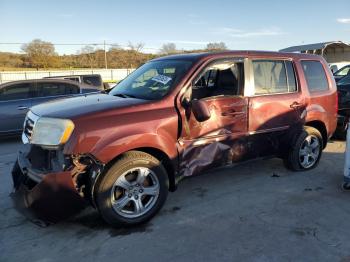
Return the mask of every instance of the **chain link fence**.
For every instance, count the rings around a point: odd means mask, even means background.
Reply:
[[[20,80],[35,79],[40,79],[46,77],[65,76],[76,75],[99,74],[102,78],[104,82],[116,82],[121,80],[131,73],[134,69],[86,69],[82,70],[64,70],[40,71],[6,71],[0,72],[0,84],[8,82]]]

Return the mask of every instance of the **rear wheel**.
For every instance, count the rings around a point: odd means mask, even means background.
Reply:
[[[296,137],[294,145],[291,146],[287,155],[284,161],[286,167],[292,170],[297,171],[302,171],[311,169],[316,167],[318,164],[322,154],[323,145],[323,141],[322,136],[318,130],[312,127],[305,127],[305,129]]]
[[[166,171],[160,161],[147,153],[135,151],[130,151],[125,154],[100,178],[96,187],[96,201],[98,209],[105,221],[114,226],[129,225],[133,225],[145,222],[152,218],[160,209],[163,205],[167,197],[168,191],[168,180]]]

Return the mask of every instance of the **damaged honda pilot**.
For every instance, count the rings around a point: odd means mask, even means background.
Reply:
[[[335,82],[325,60],[315,55],[246,51],[231,51],[227,52],[178,55],[158,58],[148,62],[136,70],[107,94],[96,94],[45,103],[31,108],[26,117],[22,136],[23,146],[20,150],[12,174],[16,194],[21,196],[22,202],[40,218],[54,222],[73,214],[89,203],[99,211],[104,220],[113,225],[133,225],[147,221],[157,213],[164,204],[169,191],[174,191],[181,178],[198,174],[210,169],[252,159],[272,156],[282,158],[287,168],[295,171],[308,170],[317,166],[323,150],[336,127],[337,117],[337,98]]]

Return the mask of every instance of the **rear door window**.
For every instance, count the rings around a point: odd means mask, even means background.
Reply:
[[[36,92],[38,97],[45,97],[56,96],[65,95],[66,93],[66,85],[61,83],[49,82],[45,83],[37,83],[36,86]]]
[[[292,61],[285,61],[286,70],[287,74],[288,92],[296,92],[297,90],[297,86],[295,74],[294,67]]]
[[[329,86],[327,78],[324,69],[322,65],[319,61],[303,61],[301,62],[305,76],[308,86],[308,88],[310,92],[317,91],[321,91],[328,90]]]
[[[253,64],[254,80],[255,90],[254,95],[261,95],[283,93],[296,92],[297,88],[294,70],[293,65],[291,61],[275,60],[255,60],[251,63]]]
[[[65,93],[68,94],[76,94],[80,93],[80,88],[78,86],[71,84],[64,84],[65,86]]]
[[[0,101],[16,100],[30,98],[30,85],[29,83],[26,83],[22,84],[16,84],[0,88]]]

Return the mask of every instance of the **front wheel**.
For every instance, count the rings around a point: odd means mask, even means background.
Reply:
[[[106,222],[115,226],[126,226],[139,224],[147,221],[153,217],[160,209],[163,205],[167,197],[168,191],[168,177],[165,169],[159,160],[146,153],[137,151],[131,151],[126,153],[118,160],[114,164],[99,180],[96,186],[96,202],[98,210]]]
[[[290,148],[288,153],[284,161],[286,167],[294,171],[302,171],[311,169],[316,167],[318,164],[322,154],[323,145],[323,141],[322,136],[318,130],[312,127],[306,127],[296,138],[294,144]]]

